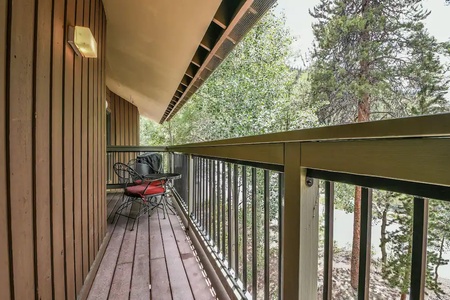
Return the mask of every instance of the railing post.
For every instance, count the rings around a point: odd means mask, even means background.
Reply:
[[[187,228],[185,229],[189,230],[189,224],[190,224],[189,220],[192,220],[192,217],[194,205],[194,163],[193,156],[189,153],[187,160],[188,187],[188,199],[187,203],[188,207],[188,221]]]
[[[413,224],[412,255],[410,297],[411,300],[421,300],[425,298],[426,265],[427,261],[427,240],[428,218],[428,199],[416,197],[414,199]]]
[[[283,213],[283,227],[282,240],[283,246],[282,267],[282,299],[317,299],[318,240],[319,201],[318,188],[318,180],[308,180],[306,174],[306,169],[301,167],[301,143],[285,143],[284,169],[285,173],[285,197]]]

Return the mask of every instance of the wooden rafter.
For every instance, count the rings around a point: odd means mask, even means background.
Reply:
[[[255,0],[228,0],[222,2],[200,44],[190,63],[180,84],[174,95],[175,102],[174,106],[168,106],[165,113],[160,122],[170,119],[190,97],[202,84],[208,76],[202,76],[204,69],[208,70],[207,75],[211,74],[212,71],[210,67],[207,67],[211,60],[215,57],[222,61],[226,55],[218,55],[218,51],[225,41],[227,39],[235,45],[237,41],[229,36],[244,15],[249,12],[255,14],[259,13],[251,6]]]

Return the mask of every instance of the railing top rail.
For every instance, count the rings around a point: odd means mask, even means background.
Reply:
[[[107,148],[107,152],[167,152],[168,150],[166,146],[108,146]]]
[[[450,113],[434,115],[415,117],[378,121],[323,127],[259,135],[197,143],[171,146],[167,147],[169,151],[177,151],[177,149],[192,147],[208,147],[251,144],[283,143],[290,142],[323,141],[374,139],[400,138],[439,137],[450,137]]]

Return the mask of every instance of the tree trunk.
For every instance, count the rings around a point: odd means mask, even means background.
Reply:
[[[434,281],[436,288],[438,285],[438,270],[440,266],[442,261],[442,257],[444,245],[445,239],[446,238],[442,237],[439,250],[439,255],[435,268]]]
[[[353,236],[353,240],[351,262],[351,286],[356,290],[358,286],[359,264],[360,240],[360,234],[361,212],[361,187],[356,187],[355,190],[354,213]]]
[[[354,219],[353,230],[353,241],[351,263],[351,286],[356,290],[358,286],[359,266],[360,235],[360,227],[361,211],[360,207],[361,203],[361,187],[355,187]],[[369,121],[370,115],[370,94],[366,91],[364,91],[361,98],[358,102],[357,117],[357,122],[364,122]],[[368,83],[369,73],[369,61],[366,59],[361,59],[360,64],[360,83]],[[368,30],[362,30],[360,38],[360,43],[363,45],[370,40],[370,36]],[[363,16],[370,6],[370,0],[363,0],[362,7]]]
[[[400,300],[406,300],[407,298],[406,299],[407,295],[406,293],[401,293]]]

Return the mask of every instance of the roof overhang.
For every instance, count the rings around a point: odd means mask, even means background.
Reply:
[[[112,0],[104,0],[107,19],[107,43],[106,56],[107,60],[106,75],[106,84],[111,91],[137,106],[141,114],[161,123],[171,118],[219,65],[235,45],[276,0],[188,0],[155,0],[151,1],[139,0],[116,1]]]

